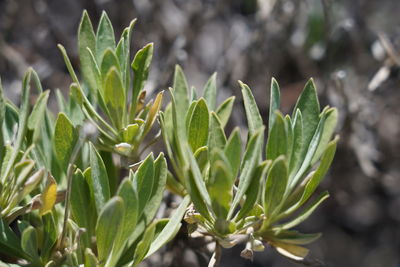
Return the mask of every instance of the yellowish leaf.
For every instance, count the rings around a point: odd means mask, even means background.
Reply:
[[[308,249],[303,247],[291,244],[281,242],[273,241],[268,242],[274,247],[275,247],[278,252],[284,256],[297,261],[301,261],[302,260],[308,255],[309,251]]]
[[[162,104],[163,95],[163,91],[159,93],[158,93],[156,98],[154,102],[149,111],[146,122],[143,135],[147,134],[151,127],[154,123],[156,119],[157,116],[156,116],[160,109]]]
[[[39,210],[39,215],[41,216],[51,211],[56,202],[57,196],[57,186],[56,182],[53,177],[49,176],[47,185],[41,195],[41,206]]]

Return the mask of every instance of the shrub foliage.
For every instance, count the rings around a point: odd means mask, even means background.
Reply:
[[[293,229],[309,217],[312,213],[329,195],[326,191],[314,197],[314,193],[332,163],[338,138],[331,139],[337,122],[337,110],[326,106],[321,112],[313,79],[306,84],[290,116],[280,113],[280,89],[274,78],[271,83],[269,121],[265,126],[250,88],[240,81],[248,129],[235,128],[228,136],[225,130],[236,98],[230,97],[218,104],[216,74],[212,75],[201,92],[189,87],[182,69],[176,66],[172,87],[168,91],[171,100],[162,107],[164,93],[159,91],[154,100],[147,101],[145,87],[153,52],[153,43],[147,45],[135,53],[131,62],[130,47],[135,20],[123,32],[117,42],[109,17],[104,12],[95,32],[88,14],[84,11],[78,32],[78,45],[81,79],[76,75],[63,45],[58,45],[72,80],[67,100],[58,90],[56,94],[60,112],[56,116],[46,107],[50,91],[43,91],[39,77],[32,68],[27,71],[22,83],[22,93],[19,107],[4,97],[0,81],[0,259],[5,263],[32,266],[135,266],[171,241],[184,224],[189,235],[211,237],[216,246],[209,265],[218,266],[221,248],[230,248],[240,243],[247,244],[240,255],[251,260],[255,251],[262,251],[267,243],[287,257],[301,262],[307,255],[308,249],[303,246],[317,239],[321,234],[301,233]],[[168,193],[181,201],[166,219],[156,213]],[[168,162],[163,153],[155,156],[149,147],[159,139],[163,140]]]

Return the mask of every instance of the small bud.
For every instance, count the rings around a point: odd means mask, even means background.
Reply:
[[[117,152],[124,155],[129,155],[130,151],[131,152],[133,148],[130,144],[126,143],[119,143],[120,144],[116,144],[114,147]]]

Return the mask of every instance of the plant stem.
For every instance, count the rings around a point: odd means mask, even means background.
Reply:
[[[83,132],[81,129],[80,134],[80,135],[77,142],[74,147],[70,160],[67,171],[67,186],[65,198],[65,208],[63,226],[61,235],[59,241],[57,245],[58,249],[63,243],[64,239],[66,235],[66,231],[69,214],[70,204],[70,197],[72,185],[73,172],[75,168],[74,167],[74,163],[85,140],[85,138],[83,138]]]
[[[215,241],[216,245],[215,250],[212,256],[208,265],[208,267],[218,267],[221,259],[221,254],[222,252],[221,247],[218,242],[219,241]]]

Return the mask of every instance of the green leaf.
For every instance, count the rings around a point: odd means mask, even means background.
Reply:
[[[110,192],[108,178],[104,163],[99,154],[92,143],[90,143],[89,156],[90,157],[91,175],[89,181],[89,186],[90,192],[93,197],[95,201],[97,213],[99,214],[102,209],[110,197]]]
[[[217,92],[216,78],[217,74],[215,72],[209,79],[205,85],[203,91],[203,96],[206,101],[208,106],[210,109],[211,110],[215,110],[216,106]]]
[[[114,31],[112,25],[112,24],[106,13],[103,10],[100,20],[96,35],[96,50],[92,50],[92,51],[96,51],[97,59],[99,63],[104,53],[107,49],[111,49],[114,50],[116,45],[115,42],[115,38]]]
[[[311,204],[306,208],[298,215],[297,215],[295,219],[286,223],[279,225],[276,226],[276,228],[282,229],[286,230],[294,227],[306,220],[322,202],[329,197],[329,192],[325,191]]]
[[[146,258],[153,254],[155,252],[163,246],[168,242],[176,235],[180,228],[182,224],[181,221],[186,211],[186,209],[190,202],[190,200],[189,196],[186,196],[182,201],[178,208],[177,208],[172,216],[169,220],[167,224],[160,233],[154,240],[151,244],[150,248],[145,257]]]
[[[280,204],[283,199],[287,185],[288,179],[288,173],[286,161],[283,155],[274,160],[273,162],[267,176],[266,184],[263,199],[264,212],[267,218],[268,218],[276,211]]]
[[[149,226],[147,228],[143,235],[142,239],[141,240],[136,247],[133,259],[133,266],[137,266],[145,257],[147,253],[149,250],[150,246],[155,234],[156,226],[156,221]]]
[[[136,23],[136,19],[135,19],[131,21],[129,26],[125,28],[120,38],[124,38],[125,40],[124,45],[125,43],[125,53],[124,51],[125,57],[125,61],[121,61],[121,67],[122,65],[124,70],[125,68],[125,79],[126,77],[125,83],[125,87],[127,91],[129,87],[130,89],[131,70],[129,66],[131,58],[130,56],[131,38],[133,29]],[[128,92],[126,92],[126,95],[128,95]]]
[[[325,150],[327,145],[332,137],[332,136],[337,124],[338,116],[337,110],[335,108],[331,108],[326,111],[326,118],[322,135],[317,149],[311,161],[311,165],[312,165],[318,161],[322,154]]]
[[[131,124],[127,125],[127,127],[123,129],[123,140],[128,143],[132,145],[137,134],[139,129],[139,126],[136,122],[135,124]]]
[[[315,86],[313,79],[310,79],[305,86],[300,96],[297,101],[294,111],[295,113],[298,108],[301,112],[303,120],[303,145],[304,143],[302,155],[306,154],[307,152],[308,145],[313,137],[317,127],[319,120],[320,107]]]
[[[148,202],[151,196],[152,191],[155,180],[154,175],[155,170],[154,169],[154,158],[152,152],[143,162],[138,169],[135,175],[134,184],[135,189],[138,193],[139,207],[139,218],[144,211],[144,208]]]
[[[253,95],[249,87],[245,84],[240,81],[239,82],[242,89],[242,93],[243,97],[245,110],[248,123],[249,133],[250,136],[254,135],[257,130],[263,126],[263,121],[258,109],[258,108]]]
[[[285,124],[284,119],[281,114],[277,112],[274,125],[273,125],[269,135],[268,137],[266,149],[266,158],[271,160],[275,159],[281,155],[285,155],[287,151],[287,137],[285,129]]]
[[[235,128],[233,132],[231,134],[228,140],[224,149],[225,155],[230,163],[231,171],[234,177],[235,180],[237,176],[239,171],[241,159],[241,141],[240,132],[239,128]]]
[[[13,257],[17,258],[30,259],[30,256],[25,253],[22,249],[20,244],[20,240],[18,238],[8,225],[4,222],[2,218],[0,218],[0,251],[4,254]]]
[[[122,229],[120,229],[121,236],[124,238],[128,237],[133,231],[136,225],[138,219],[139,207],[139,203],[137,193],[134,189],[133,183],[129,179],[125,179],[120,185],[118,190],[117,195],[121,197],[124,201],[125,215],[123,219]]]
[[[269,115],[269,130],[268,132],[269,136],[272,129],[275,122],[276,115],[276,111],[278,111],[280,107],[280,90],[279,86],[277,82],[274,78],[272,78],[271,83],[270,96]]]
[[[18,131],[16,139],[14,143],[14,149],[7,167],[6,175],[7,177],[10,172],[20,150],[25,138],[26,138],[27,126],[29,112],[30,106],[29,101],[30,93],[30,89],[31,75],[34,69],[29,68],[24,77],[23,82],[22,88],[21,105],[19,112],[18,121]]]
[[[200,170],[194,157],[191,150],[188,146],[186,152],[189,161],[190,167],[187,174],[186,185],[186,187],[194,205],[201,215],[208,220],[212,220],[212,219],[209,209],[211,206],[211,200],[210,196],[207,191],[207,189],[201,174]]]
[[[301,201],[300,205],[304,203],[312,194],[320,183],[326,174],[333,160],[335,154],[337,141],[338,141],[338,138],[335,138],[334,140],[329,143],[321,158],[320,164],[311,177],[311,179],[307,182]]]
[[[194,152],[200,147],[207,145],[209,126],[209,113],[207,105],[204,99],[200,99],[195,106],[192,114],[190,120],[188,128],[188,141],[191,147]]]
[[[83,175],[83,173],[78,169],[74,174],[72,178],[71,193],[70,203],[71,207],[71,213],[73,218],[77,225],[81,228],[86,228],[87,234],[83,235],[83,240],[86,247],[90,247],[91,241],[90,241],[97,218],[96,211],[94,205],[94,200],[95,199],[91,200],[89,186]]]
[[[97,61],[94,54],[95,52],[96,51],[92,51],[89,47],[87,47],[87,51],[88,51],[90,58],[89,56],[92,71],[93,73],[94,78],[96,82],[96,88],[98,91],[96,92],[100,92],[103,93],[102,84],[103,81],[101,79],[101,72],[100,67],[102,62],[97,63]],[[105,74],[102,76],[105,76],[106,72]],[[104,58],[103,59],[104,61]]]
[[[104,262],[108,259],[117,235],[121,228],[125,212],[124,209],[124,203],[121,197],[117,196],[112,198],[105,204],[100,213],[99,217],[97,221],[96,230],[96,238],[97,242],[98,258],[100,262]]]
[[[41,248],[41,258],[50,258],[50,256],[54,250],[58,235],[58,229],[54,220],[54,216],[50,213],[48,213],[43,216],[42,215],[43,229],[43,235],[44,237],[43,242]]]
[[[37,100],[29,117],[28,122],[28,129],[38,131],[44,118],[46,110],[46,106],[50,91],[46,89],[46,91],[40,94]]]
[[[126,73],[126,62],[127,60],[125,52],[126,52],[125,48],[126,46],[125,42],[125,38],[122,36],[118,43],[115,53],[117,57],[121,67],[121,70],[124,83],[125,85]],[[129,92],[125,92],[126,94]]]
[[[63,113],[59,113],[56,121],[54,135],[54,144],[55,152],[57,159],[61,165],[61,168],[66,172],[70,158],[72,154],[74,147],[78,139],[78,134],[72,123],[67,116]]]
[[[186,114],[187,111],[189,106],[189,90],[187,82],[184,74],[180,66],[176,65],[175,70],[173,85],[173,91],[174,99],[177,101],[175,102],[176,108],[176,113],[180,115]],[[177,121],[178,128],[178,132],[179,132],[183,131],[184,127],[184,126],[181,120]]]
[[[36,262],[37,261],[38,255],[38,244],[37,233],[34,227],[30,226],[29,226],[23,231],[21,239],[21,246],[23,250],[24,251],[29,255],[30,255],[33,260],[34,258]]]
[[[231,115],[232,110],[235,99],[235,96],[231,96],[222,103],[217,109],[216,113],[221,122],[221,126],[224,128],[226,125]]]
[[[291,176],[297,171],[300,166],[302,162],[300,156],[301,158],[301,154],[303,145],[303,125],[301,111],[297,110],[294,117],[292,125],[293,129],[293,144],[291,151],[291,155],[289,159],[289,164],[290,176]]]
[[[224,149],[227,140],[223,129],[220,121],[215,112],[211,112],[211,116],[209,133],[208,146],[211,148],[215,148]]]
[[[154,162],[154,180],[151,192],[150,197],[145,207],[143,212],[143,216],[145,219],[146,223],[149,223],[154,217],[161,203],[163,197],[163,193],[165,188],[167,176],[167,163],[163,153],[161,153]]]
[[[313,242],[318,239],[321,235],[320,233],[306,234],[301,233],[297,231],[291,231],[286,230],[282,231],[278,231],[280,232],[273,238],[275,238],[279,241],[285,243],[297,245],[304,245],[309,244]]]
[[[94,33],[92,24],[88,15],[86,9],[83,13],[80,23],[78,31],[78,46],[79,56],[81,64],[81,68],[83,76],[88,86],[91,90],[91,93],[95,95],[95,91],[94,91],[97,86],[96,82],[95,73],[92,67],[91,61],[90,57],[91,57],[87,49],[88,47],[92,51],[96,51],[96,38]],[[63,53],[65,61],[68,63],[69,60],[65,53]],[[65,51],[62,46],[59,46],[62,52],[66,52]],[[72,70],[72,66],[70,69]]]
[[[150,65],[152,60],[153,52],[153,43],[148,44],[137,52],[132,62],[131,66],[134,74],[133,83],[132,100],[131,104],[130,117],[130,123],[132,123],[135,117],[136,109],[137,105],[138,97],[140,93],[143,89],[146,81],[148,77]]]
[[[121,78],[117,69],[112,67],[108,73],[106,78],[105,91],[105,103],[107,107],[112,121],[115,126],[118,130],[122,129],[124,115],[125,109],[125,92]]]
[[[260,190],[261,186],[261,183],[264,179],[266,173],[271,163],[270,161],[264,161],[263,163],[258,166],[253,174],[251,179],[250,184],[245,194],[246,198],[237,215],[235,218],[235,221],[238,221],[247,216],[247,214],[253,210],[259,197]]]
[[[242,161],[241,172],[239,180],[238,190],[237,191],[231,206],[228,216],[228,220],[231,218],[237,206],[242,199],[250,185],[252,176],[261,159],[262,146],[263,140],[263,132],[264,130],[262,126],[250,139],[248,144]]]
[[[116,54],[115,53],[112,49],[108,48],[108,50],[107,48],[102,56],[100,67],[101,78],[102,76],[101,82],[103,83],[106,81],[107,75],[114,66],[119,74],[121,72],[119,59],[118,59]],[[102,95],[104,96],[106,92],[102,91]],[[124,86],[120,87],[123,88],[123,87]],[[105,89],[106,88],[102,89],[105,90]]]
[[[92,251],[90,248],[86,248],[85,251],[85,257],[84,266],[87,267],[95,267],[99,266],[99,264],[96,256]]]
[[[139,209],[137,193],[135,192],[133,184],[130,179],[125,179],[121,184],[118,190],[117,195],[121,197],[123,201],[125,211],[124,215],[121,219],[122,221],[118,230],[117,236],[115,236],[114,246],[112,250],[111,255],[108,257],[106,266],[115,266],[115,265],[122,253],[127,241],[135,229],[138,218]]]
[[[299,182],[302,178],[304,174],[310,166],[312,158],[314,155],[317,149],[320,142],[324,127],[326,119],[326,114],[328,113],[322,113],[321,118],[318,125],[314,135],[309,145],[300,168],[296,174],[295,173],[294,177],[290,177],[290,187],[291,189],[295,187]]]
[[[210,176],[207,182],[207,188],[211,198],[213,211],[215,212],[217,218],[225,219],[228,213],[230,206],[232,198],[233,190],[232,190],[235,179],[233,178],[228,166],[229,163],[227,159],[225,159],[223,152],[217,149],[213,149],[211,155],[211,159]]]

